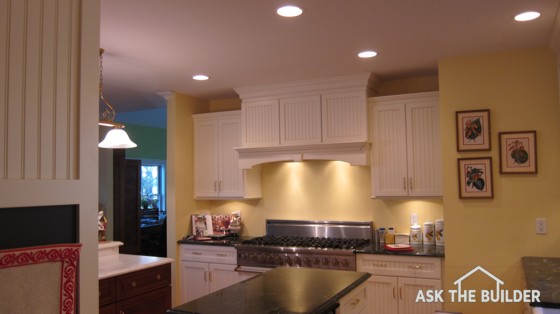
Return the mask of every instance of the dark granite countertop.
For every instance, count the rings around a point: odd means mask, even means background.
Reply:
[[[369,278],[371,274],[367,273],[348,271],[305,268],[297,268],[279,267],[260,275],[179,306],[167,312],[177,314],[191,313],[210,314],[232,313],[236,314],[247,313],[255,314],[262,313],[323,313],[335,308],[339,300]]]
[[[535,307],[554,308],[560,308],[560,258],[536,257],[523,257],[522,261],[526,285],[526,289],[540,291],[540,302],[531,303],[530,305]]]
[[[251,239],[253,237],[239,236],[230,236],[218,239],[208,240],[202,241],[191,239],[190,240],[187,236],[182,239],[176,242],[179,244],[186,244],[203,245],[226,246],[234,246],[239,243],[240,243],[245,240]]]
[[[445,257],[445,251],[444,246],[428,245],[412,245],[414,250],[410,251],[391,251],[384,249],[382,244],[375,243],[360,249],[356,250],[356,253],[373,254],[397,255],[408,256],[415,256],[438,257]]]

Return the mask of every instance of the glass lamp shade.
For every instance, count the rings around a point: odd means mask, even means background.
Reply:
[[[124,130],[119,128],[116,128],[109,131],[105,137],[103,141],[98,144],[98,147],[103,148],[117,149],[132,148],[137,147],[137,144],[131,141],[127,134]]]

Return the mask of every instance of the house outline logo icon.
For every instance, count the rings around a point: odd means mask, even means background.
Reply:
[[[508,290],[503,288],[504,282],[481,266],[477,266],[453,282],[456,289],[446,290],[418,290],[415,302],[430,303],[435,302],[440,303],[444,303],[444,293],[447,292],[449,302],[468,303],[478,302],[487,303],[509,303],[526,302],[524,303],[540,302],[540,290]],[[495,289],[489,290],[483,290],[463,289],[462,285],[463,281],[478,271],[495,281]]]
[[[496,291],[500,292],[500,286],[504,284],[504,282],[482,267],[481,266],[477,266],[470,271],[454,282],[454,285],[458,287],[457,288],[458,294],[461,294],[462,290],[462,281],[467,278],[471,276],[474,272],[480,271],[489,277],[493,279],[496,283]]]

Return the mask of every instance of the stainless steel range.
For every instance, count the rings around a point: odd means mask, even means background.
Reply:
[[[354,250],[366,246],[372,242],[373,230],[372,222],[321,221],[287,220],[266,220],[266,235],[248,240],[236,245],[238,269],[261,268],[271,268],[280,266],[348,270],[356,270]]]

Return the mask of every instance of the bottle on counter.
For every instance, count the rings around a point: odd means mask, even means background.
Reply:
[[[385,236],[385,243],[388,244],[394,244],[395,242],[395,233],[394,228],[390,227],[389,227],[386,235]]]
[[[435,222],[435,241],[437,246],[444,246],[444,220],[442,219],[436,219]]]
[[[426,245],[434,245],[435,243],[435,229],[434,222],[428,221],[424,223],[423,238],[423,244]]]
[[[410,244],[417,245],[421,245],[422,243],[422,231],[420,226],[416,224],[415,224],[410,227]]]
[[[377,239],[376,239],[380,244],[384,244],[385,242],[385,228],[380,228],[376,230]]]

